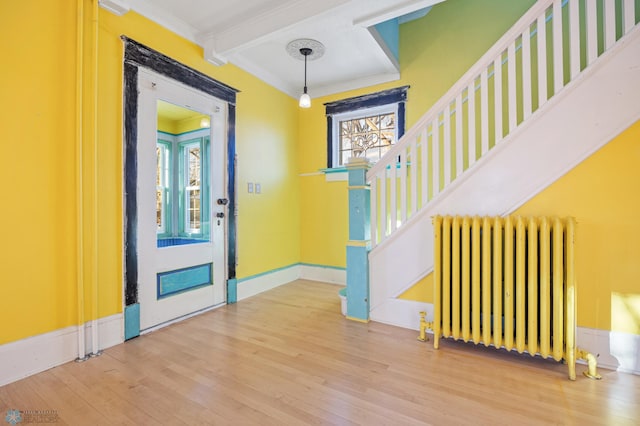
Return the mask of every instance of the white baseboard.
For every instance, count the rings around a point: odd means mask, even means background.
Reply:
[[[72,326],[6,344],[0,346],[0,386],[2,386],[73,360],[78,357],[78,326]],[[101,350],[123,342],[123,317],[121,313],[107,317],[98,320],[99,336],[99,349]],[[87,354],[91,351],[92,345],[91,323],[87,323],[85,327],[85,345]]]
[[[598,366],[605,368],[633,374],[640,374],[640,335],[620,332],[578,327],[576,339],[577,346],[592,353],[598,359]]]
[[[277,287],[295,280],[300,277],[299,265],[298,264],[266,273],[250,278],[238,280],[237,287],[237,300],[239,301]]]
[[[640,335],[582,327],[577,327],[576,346],[593,354],[598,360],[598,367],[627,373],[640,374]],[[427,311],[427,321],[433,321],[433,304],[399,299],[389,299],[371,310],[370,315],[371,320],[392,325],[414,330],[419,330],[420,311]]]
[[[415,330],[419,330],[420,318],[419,312],[423,311],[427,311],[427,318],[432,318],[433,314],[433,305],[429,303],[418,302],[400,299],[389,299],[371,310],[370,315],[370,320],[396,326]]]
[[[308,280],[324,282],[342,285],[346,285],[346,269],[341,269],[330,267],[326,267],[318,265],[299,264],[300,272],[300,278]]]
[[[239,279],[237,285],[237,300],[239,301],[298,279],[303,279],[337,284],[346,285],[346,270],[319,265],[298,264],[293,265],[247,278]]]

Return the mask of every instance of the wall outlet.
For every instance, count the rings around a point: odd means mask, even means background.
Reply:
[[[250,182],[247,185],[247,189],[248,193],[253,193],[254,189],[254,184]]]
[[[261,192],[261,184],[259,183],[255,183],[255,192],[256,194],[260,194]]]

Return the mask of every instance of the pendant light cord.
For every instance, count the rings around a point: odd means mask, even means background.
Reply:
[[[305,65],[304,82],[304,93],[307,93],[307,60],[308,54],[306,54],[304,55],[305,59]]]

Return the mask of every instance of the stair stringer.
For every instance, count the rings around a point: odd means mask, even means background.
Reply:
[[[433,233],[431,217],[437,214],[462,215],[505,215],[514,211],[605,145],[628,127],[640,119],[640,25],[636,27],[570,83],[431,201],[394,234],[373,249],[369,254],[370,290],[370,319],[376,321],[416,329],[419,321],[417,310],[430,309],[428,304],[407,302],[396,298],[433,270]]]

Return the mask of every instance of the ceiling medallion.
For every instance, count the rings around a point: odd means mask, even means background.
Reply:
[[[296,59],[303,60],[305,59],[305,55],[301,54],[301,49],[311,49],[311,53],[306,56],[308,62],[319,58],[323,56],[325,51],[324,45],[318,41],[311,39],[297,39],[292,41],[286,46],[286,50],[289,54],[291,56]]]

